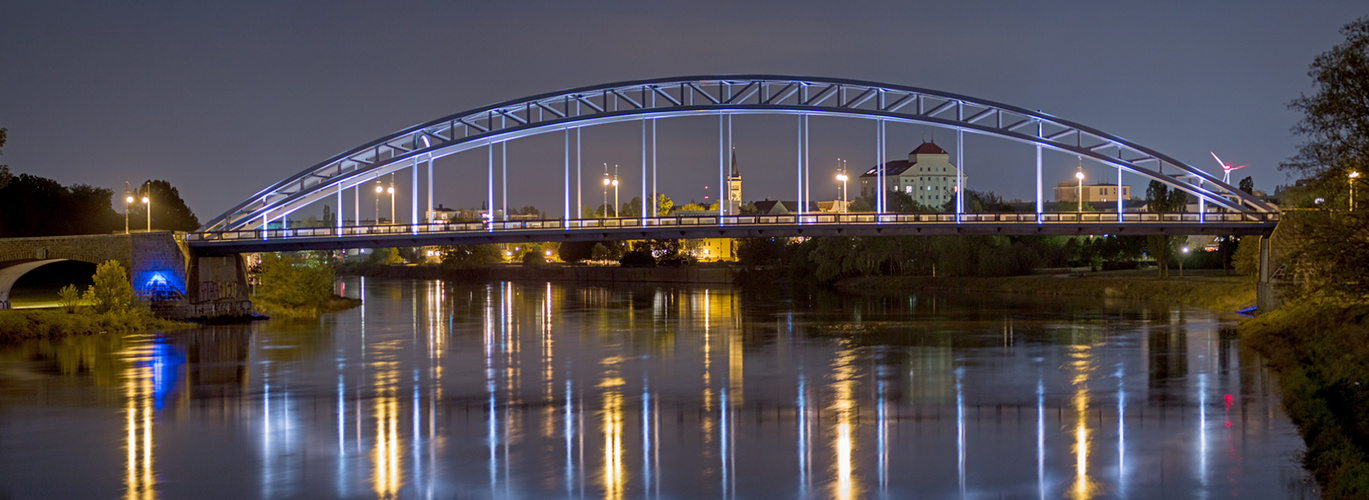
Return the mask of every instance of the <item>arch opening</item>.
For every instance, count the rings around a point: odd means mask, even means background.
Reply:
[[[60,289],[68,285],[73,285],[83,292],[92,284],[97,264],[78,260],[64,259],[45,259],[47,260],[13,261],[0,263],[0,309],[24,309],[57,307]]]

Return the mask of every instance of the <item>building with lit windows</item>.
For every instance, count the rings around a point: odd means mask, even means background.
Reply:
[[[1082,186],[1082,198],[1085,203],[1093,203],[1114,202],[1118,200],[1118,186],[1114,184],[1098,183],[1100,184],[1090,184]],[[1078,181],[1061,181],[1054,189],[1054,200],[1058,202],[1078,202],[1081,190]],[[1122,200],[1131,200],[1130,186],[1122,185]]]
[[[908,154],[908,160],[889,161],[883,165],[884,182],[887,190],[906,193],[917,203],[928,206],[938,207],[954,199],[957,183],[958,168],[949,161],[949,154],[933,142],[925,142]],[[863,197],[873,197],[878,183],[878,168],[872,167],[860,176],[860,192]],[[961,180],[968,180],[967,176]]]

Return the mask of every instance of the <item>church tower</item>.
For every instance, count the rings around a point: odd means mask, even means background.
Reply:
[[[741,176],[738,165],[735,152],[735,147],[733,147],[732,156],[732,167],[730,176],[727,180],[727,208],[726,213],[730,215],[735,215],[739,214],[742,203],[741,190]]]

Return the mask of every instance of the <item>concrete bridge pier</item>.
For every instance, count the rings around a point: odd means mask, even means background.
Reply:
[[[1271,246],[1271,236],[1259,236],[1259,258],[1256,305],[1256,312],[1262,313],[1271,311],[1277,308],[1280,302],[1271,281],[1271,260],[1270,256]]]

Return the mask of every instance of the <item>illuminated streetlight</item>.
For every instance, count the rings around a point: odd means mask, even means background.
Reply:
[[[1352,212],[1355,208],[1354,185],[1355,181],[1360,175],[1358,171],[1353,171],[1348,174],[1349,180],[1349,208]]]
[[[375,199],[375,219],[374,223],[379,225],[379,199],[384,192],[384,188],[381,184],[381,181],[377,180],[376,182],[375,191],[376,194]]]
[[[151,228],[151,220],[150,199],[148,195],[141,196],[141,203],[145,205],[145,209],[147,214],[147,231],[150,232]],[[150,188],[148,191],[150,195]]]
[[[395,191],[392,183],[387,189],[387,193],[390,195],[391,221],[392,224],[396,222],[395,217],[395,204],[394,195]]]
[[[1077,211],[1082,213],[1082,182],[1085,176],[1081,169],[1075,173],[1075,178],[1077,179],[1078,189],[1078,206]]]
[[[615,193],[614,217],[619,217],[619,192],[618,188],[619,184],[618,175],[618,166],[619,165],[615,164],[613,178],[611,184],[613,186]]]
[[[839,159],[838,160],[842,165],[840,168],[838,173],[835,178],[838,181],[842,183],[842,205],[841,212],[844,213],[847,211],[847,186],[848,176],[846,175],[845,164],[843,160]]]
[[[1190,251],[1189,247],[1185,246],[1181,248],[1181,255],[1179,261],[1180,266],[1180,270],[1179,277],[1182,278],[1183,276],[1183,266],[1184,260]]]

